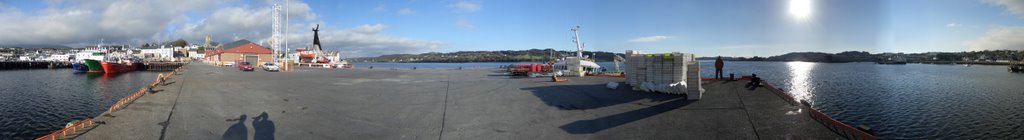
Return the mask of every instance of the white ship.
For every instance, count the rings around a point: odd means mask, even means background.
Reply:
[[[585,44],[581,41],[578,32],[580,28],[578,25],[570,29],[574,34],[574,39],[573,41],[576,45],[577,51],[575,57],[567,57],[559,60],[552,66],[556,71],[556,75],[573,76],[578,76],[582,77],[588,74],[593,74],[599,71],[601,67],[587,57],[583,57],[583,49],[585,48]]]

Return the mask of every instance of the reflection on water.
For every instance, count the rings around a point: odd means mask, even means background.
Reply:
[[[0,140],[13,139],[31,139],[60,129],[67,123],[73,120],[79,120],[98,115],[106,110],[108,105],[153,81],[158,73],[154,72],[134,72],[118,74],[86,73],[76,73],[69,69],[44,69],[40,70],[12,70],[0,71],[0,76],[5,80],[0,80]]]
[[[813,86],[809,84],[811,81],[811,72],[814,68],[816,63],[806,62],[787,62],[786,65],[788,66],[791,78],[788,81],[790,86],[787,91],[792,96],[798,101],[801,101],[812,98],[813,96],[812,90]],[[806,100],[810,103],[814,103],[810,100]]]
[[[1020,139],[1024,137],[1024,107],[1024,88],[1020,88],[1024,80],[1024,74],[1010,73],[1006,71],[1006,66],[977,66],[915,64],[899,65],[879,65],[872,63],[820,63],[798,62],[745,62],[727,61],[723,73],[736,73],[737,76],[755,74],[791,94],[797,99],[811,102],[813,107],[838,120],[855,126],[862,125],[870,127],[875,134],[885,139]],[[702,71],[713,71],[713,61],[701,61]],[[701,73],[703,77],[713,77],[713,72]]]

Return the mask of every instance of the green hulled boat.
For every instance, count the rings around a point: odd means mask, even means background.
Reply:
[[[106,58],[106,53],[104,52],[93,52],[89,58],[84,59],[85,64],[88,68],[88,72],[91,73],[104,73],[101,62]]]
[[[102,73],[104,72],[101,65],[100,61],[91,59],[85,59],[85,63],[88,68],[88,72],[93,73]]]

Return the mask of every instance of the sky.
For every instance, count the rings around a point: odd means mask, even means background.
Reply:
[[[672,52],[692,53],[703,56],[770,56],[793,52],[821,52],[836,53],[844,51],[893,52],[951,52],[1002,49],[1024,50],[1024,0],[333,0],[311,1],[289,0],[282,12],[288,17],[285,36],[291,49],[312,45],[312,28],[319,23],[322,45],[326,50],[340,51],[344,58],[434,52],[542,49],[575,50],[571,27],[580,26],[580,38],[586,45],[585,50],[619,52],[634,50],[651,53]],[[150,42],[165,42],[181,38],[193,43],[201,43],[207,34],[216,42],[224,43],[245,39],[267,44],[271,35],[272,4],[286,4],[283,0],[101,0],[76,1],[54,0],[0,0],[0,44],[56,44],[79,47],[101,43],[137,45]]]

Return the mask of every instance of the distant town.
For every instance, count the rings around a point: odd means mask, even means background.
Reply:
[[[213,48],[211,47],[205,47],[210,45],[217,46],[217,43],[205,44],[189,44],[186,40],[178,40],[161,43],[148,43],[137,46],[118,44],[101,44],[78,47],[70,47],[59,45],[0,45],[0,61],[46,62],[71,62],[76,60],[76,53],[82,52],[88,50],[110,49],[111,50],[124,52],[130,55],[150,61],[169,61],[196,60],[204,58],[205,48]]]

